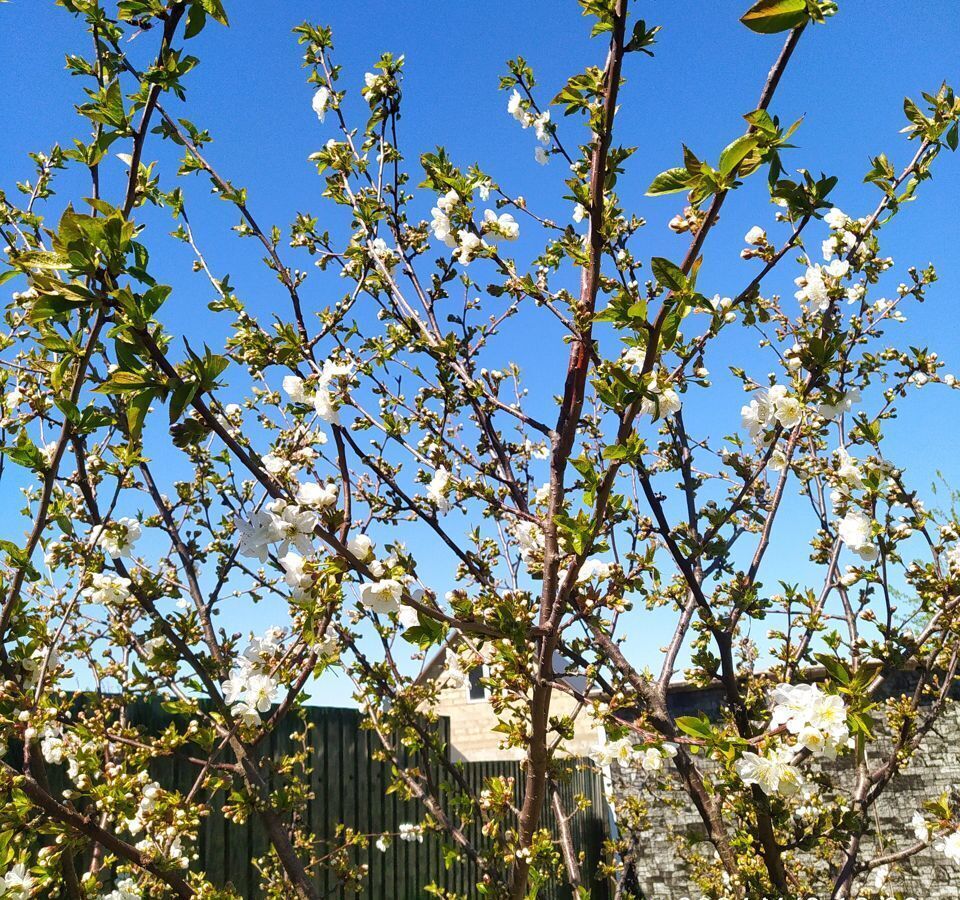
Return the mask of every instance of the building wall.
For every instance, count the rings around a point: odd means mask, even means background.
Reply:
[[[636,829],[623,829],[634,849],[639,886],[648,900],[679,900],[686,897],[699,899],[701,894],[688,876],[686,864],[677,851],[675,836],[703,835],[702,821],[677,785],[665,800],[646,791],[641,775],[614,767],[611,775],[613,798],[633,794],[648,801],[645,825]],[[877,834],[881,835],[886,852],[907,848],[916,842],[909,823],[913,814],[925,802],[960,786],[960,707],[953,702],[908,767],[887,788],[875,807],[880,826],[865,836],[866,859],[872,857]],[[902,876],[892,875],[878,896],[913,898],[917,900],[956,900],[960,895],[960,868],[930,848],[904,864]],[[681,716],[702,711],[713,717],[719,711],[720,695],[716,690],[683,690],[670,698],[674,713]],[[912,676],[906,674],[893,682],[890,691],[898,695],[910,689]],[[851,765],[841,759],[836,764],[843,779]],[[697,849],[712,855],[712,846],[703,841]],[[863,891],[863,897],[878,897],[876,892]]]
[[[519,748],[500,749],[501,734],[493,730],[498,720],[488,700],[469,700],[467,682],[460,683],[457,678],[445,677],[437,705],[432,707],[439,715],[449,717],[451,753],[453,760],[475,761],[518,760],[523,758],[524,752]],[[599,738],[585,710],[581,710],[575,721],[574,738],[563,746],[566,754],[573,756],[590,756],[599,747]],[[573,714],[578,704],[571,696],[556,691],[551,702],[551,715]]]

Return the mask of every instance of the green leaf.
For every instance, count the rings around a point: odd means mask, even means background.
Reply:
[[[0,452],[6,456],[18,465],[36,471],[42,471],[45,467],[45,460],[39,449],[24,432],[20,432],[15,445],[0,446]]]
[[[174,445],[182,449],[199,443],[209,435],[210,431],[202,422],[192,418],[188,418],[170,428],[170,432]]]
[[[156,387],[149,373],[126,371],[121,370],[114,373],[110,379],[96,388],[95,392],[104,394],[137,392]]]
[[[146,390],[130,397],[127,402],[126,413],[127,424],[132,439],[137,440],[141,433],[150,405],[155,398],[155,392],[151,390]]]
[[[88,114],[91,119],[118,128],[124,128],[127,123],[122,94],[119,82],[115,80],[104,90],[97,95]]]
[[[206,23],[207,14],[206,11],[200,3],[194,3],[191,7],[187,17],[187,22],[183,37],[187,39],[194,37],[202,31]]]
[[[444,623],[418,612],[418,624],[405,630],[402,635],[404,640],[425,650],[434,645],[439,644],[448,630],[448,626]]]
[[[960,122],[955,121],[947,133],[945,138],[947,145],[951,151],[956,151],[960,142],[960,133],[958,133],[958,126],[960,126]]]
[[[54,400],[56,406],[64,415],[69,422],[74,426],[78,425],[81,420],[81,414],[79,409],[76,404],[66,397],[61,397]]]
[[[757,147],[758,137],[749,133],[741,136],[728,145],[721,154],[719,162],[719,171],[725,176],[730,175],[735,172],[740,163]]]
[[[17,263],[24,268],[45,269],[68,269],[70,264],[66,256],[55,252],[34,250],[19,254],[16,259]]]
[[[222,0],[200,0],[200,2],[213,20],[224,26],[228,26],[229,22]]]
[[[807,21],[808,15],[806,0],[758,0],[739,20],[752,31],[763,34],[774,34],[795,28]]]
[[[197,392],[199,385],[195,382],[187,382],[181,381],[173,391],[170,401],[169,415],[171,425],[177,422],[182,415],[186,407],[193,399]]]
[[[7,555],[12,566],[23,570],[28,581],[33,582],[39,580],[40,574],[33,565],[26,550],[7,540],[0,540],[0,549]]]
[[[834,681],[847,686],[850,682],[850,675],[843,663],[836,658],[825,654],[815,654],[815,659],[823,665]]]
[[[624,52],[632,52],[639,51],[653,57],[652,51],[646,49],[656,42],[655,37],[660,30],[660,26],[656,26],[652,28],[648,29],[644,20],[640,19],[635,22],[631,39],[627,43],[624,48]]]
[[[682,318],[684,317],[683,304],[670,310],[666,316],[660,336],[660,344],[664,350],[668,350],[672,347],[676,340]]]
[[[657,196],[680,192],[686,190],[690,181],[690,173],[684,168],[679,167],[669,169],[661,173],[654,178],[646,192],[647,196]]]
[[[861,735],[868,739],[873,739],[874,735],[875,721],[870,715],[860,712],[851,712],[849,716],[851,733],[854,735]]]
[[[712,736],[712,726],[708,719],[704,716],[684,716],[676,718],[675,723],[676,727],[686,734],[698,738],[707,739]]]
[[[672,291],[685,291],[688,285],[687,278],[678,266],[663,257],[653,257],[651,261],[651,269],[658,282]]]

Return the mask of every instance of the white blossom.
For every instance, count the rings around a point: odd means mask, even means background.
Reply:
[[[299,485],[296,494],[297,503],[304,506],[323,509],[335,504],[338,491],[336,486],[332,484],[320,484],[311,482]]]
[[[526,112],[523,107],[522,102],[522,97],[518,90],[514,89],[511,94],[508,100],[507,109],[508,113],[515,119],[524,124],[526,120]]]
[[[930,841],[930,828],[923,815],[920,811],[915,811],[911,820],[910,826],[917,840],[926,843]]]
[[[510,241],[516,240],[519,235],[519,225],[511,213],[503,213],[498,216],[493,210],[487,209],[484,213],[484,234],[488,235],[494,243],[500,238]]]
[[[518,543],[521,557],[528,566],[534,561],[535,556],[542,552],[544,545],[544,536],[540,526],[533,522],[524,521],[517,524],[512,530]]]
[[[279,540],[280,536],[273,517],[269,511],[261,509],[253,512],[249,520],[235,519],[235,528],[239,536],[238,549],[240,555],[257,559],[261,562],[267,562],[270,544]]]
[[[359,534],[348,540],[347,547],[350,553],[360,561],[366,561],[371,557],[373,548],[373,542],[366,534]]]
[[[745,785],[758,785],[767,796],[779,795],[788,798],[798,791],[802,782],[799,770],[788,761],[793,754],[788,746],[768,751],[763,757],[753,752],[745,752],[737,764],[737,772]]]
[[[849,221],[848,217],[839,209],[834,206],[828,213],[824,215],[824,222],[833,230],[841,230]]]
[[[551,141],[551,136],[549,126],[551,115],[549,109],[534,117],[532,123],[537,138],[543,145],[549,145]]]
[[[450,485],[450,472],[444,467],[440,466],[436,470],[427,488],[427,499],[442,513],[448,512],[451,506],[446,494]]]
[[[26,900],[32,893],[36,885],[26,866],[22,863],[16,863],[5,875],[1,883],[5,891],[1,896],[6,900]]]
[[[301,377],[293,375],[288,375],[283,378],[282,385],[284,391],[290,398],[293,402],[300,403],[306,402],[306,397],[304,387],[304,381]]]
[[[458,249],[456,255],[460,264],[465,266],[472,262],[477,252],[482,249],[485,245],[481,237],[472,231],[462,230],[458,234]]]
[[[101,528],[95,542],[99,548],[113,559],[130,558],[136,541],[141,537],[141,526],[136,520],[128,517],[124,517],[114,522],[108,523]]]
[[[305,573],[305,566],[306,560],[298,552],[290,551],[278,560],[284,571],[284,581],[293,591],[296,596],[301,596],[303,592],[309,585],[311,580],[309,574]]]
[[[130,878],[122,878],[117,881],[113,890],[103,896],[101,900],[139,900],[143,897],[140,889],[134,881]]]
[[[301,553],[307,555],[312,551],[314,531],[319,521],[316,513],[302,508],[283,499],[279,498],[268,503],[266,509],[272,520],[270,533],[272,541],[281,543],[280,553],[286,553],[291,544]]]
[[[838,695],[828,694],[811,684],[779,684],[772,692],[771,696],[774,702],[771,724],[773,728],[784,725],[790,733],[796,735],[798,744],[819,755],[834,758],[841,747],[845,745],[849,737],[846,707]]]
[[[268,712],[274,701],[279,685],[271,671],[282,650],[280,639],[282,632],[278,629],[269,629],[262,637],[252,637],[244,653],[238,657],[229,677],[222,685],[224,700],[231,708],[233,713],[248,725],[257,725],[260,720],[260,713]]]
[[[682,405],[679,395],[672,387],[664,386],[654,383],[648,389],[653,396],[644,396],[641,402],[641,413],[650,415],[655,419],[665,418],[676,413],[681,409]]]
[[[401,605],[398,614],[400,624],[405,630],[419,625],[419,613],[415,608],[405,605]]]
[[[951,862],[960,864],[960,831],[954,831],[934,844],[934,849],[944,854]]]
[[[841,447],[834,451],[838,461],[837,476],[848,485],[855,488],[863,488],[862,473],[855,459],[847,452],[845,448]]]
[[[312,109],[317,114],[319,121],[323,123],[331,95],[329,90],[326,86],[320,86],[313,96],[312,103]]]
[[[609,578],[611,574],[612,568],[611,564],[597,559],[587,559],[580,568],[577,575],[577,583],[585,583],[594,579],[601,580],[605,580]]]
[[[384,579],[378,581],[367,583],[361,587],[360,596],[360,601],[362,605],[373,612],[380,614],[387,614],[399,611],[400,601],[403,594],[403,585],[395,579]]]
[[[861,402],[861,393],[859,388],[851,388],[844,392],[835,403],[821,402],[818,407],[817,413],[824,418],[830,420],[838,419],[841,415],[851,410],[853,404]]]
[[[741,424],[747,429],[754,440],[759,440],[765,430],[778,424],[784,428],[792,428],[802,421],[803,407],[798,398],[788,395],[787,388],[783,385],[774,385],[769,388],[756,391],[750,403],[741,407]]]
[[[873,521],[860,510],[850,510],[839,523],[838,532],[841,539],[851,551],[855,553],[867,562],[873,562],[877,557],[879,552],[873,540]]]

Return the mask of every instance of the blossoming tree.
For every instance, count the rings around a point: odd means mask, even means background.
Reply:
[[[696,809],[714,854],[691,856],[691,872],[709,896],[852,896],[876,870],[886,871],[930,846],[960,861],[960,817],[954,797],[935,797],[913,817],[914,843],[874,852],[870,811],[944,711],[960,657],[960,524],[925,509],[902,464],[885,453],[885,424],[915,387],[956,384],[934,352],[900,346],[892,333],[935,278],[932,268],[898,270],[880,251],[879,233],[928,178],[940,151],[957,149],[960,103],[946,86],[904,105],[912,154],[900,168],[880,154],[866,177],[878,190],[874,207],[849,216],[830,202],[836,179],[786,167],[793,126],[777,119],[775,94],[806,31],[828,26],[837,4],[820,0],[761,0],[744,12],[743,25],[770,37],[772,67],[718,159],[701,159],[691,150],[649,183],[648,195],[682,197],[670,228],[689,242],[677,260],[644,254],[644,220],[624,208],[616,190],[634,150],[617,142],[621,79],[652,55],[658,29],[633,16],[628,0],[579,0],[602,53],[550,99],[522,58],[502,78],[509,113],[529,134],[537,163],[564,167],[570,222],[543,217],[494,172],[462,167],[441,148],[414,158],[401,144],[402,57],[384,54],[359,89],[367,122],[348,121],[355,81],[337,65],[330,30],[305,24],[296,28],[325,142],[314,155],[326,206],[299,215],[287,231],[259,224],[253,198],[217,169],[209,133],[183,116],[192,39],[211,23],[228,24],[222,0],[59,0],[89,30],[93,52],[67,57],[86,94],[77,111],[88,127],[72,146],[35,154],[36,173],[0,203],[4,280],[15,288],[4,319],[3,473],[8,511],[22,489],[27,527],[2,541],[0,847],[4,897],[231,897],[194,864],[199,823],[221,796],[262,827],[270,850],[258,861],[268,895],[315,898],[314,873],[335,857],[348,880],[362,877],[305,828],[306,759],[266,760],[264,737],[301,707],[313,681],[332,668],[346,675],[395,772],[395,789],[420,801],[424,816],[395,835],[342,834],[343,847],[436,835],[487,897],[527,898],[552,876],[591,896],[567,823],[578,809],[559,810],[559,836],[543,827],[574,717],[555,708],[562,693],[607,736],[602,755],[645,770],[651,792],[678,782]],[[409,658],[446,644],[462,672],[481,666],[504,744],[525,754],[519,804],[503,778],[474,794],[432,728],[438,684],[418,678]],[[197,179],[236,210],[242,251],[260,255],[277,280],[271,321],[258,319],[207,257],[189,219]],[[219,352],[164,323],[169,289],[151,273],[166,240],[152,207],[169,212],[231,334]],[[745,283],[704,286],[698,274],[722,206],[745,181],[766,178],[772,205],[745,237]],[[720,443],[706,441],[695,411],[713,368],[731,366],[730,337],[744,327],[763,337],[758,359],[733,371],[746,393],[738,431]],[[786,498],[799,495],[814,513],[813,584],[779,585],[768,561]],[[568,360],[546,396],[529,391],[502,338],[521,320],[556,336]],[[671,715],[666,689],[682,667],[688,680],[722,685],[726,710],[719,720]],[[660,659],[631,659],[622,630],[648,609],[672,610],[676,623]],[[181,794],[145,775],[149,760],[173,754],[195,768],[194,789]],[[255,636],[220,613],[266,598],[284,613],[274,628]],[[158,735],[127,716],[131,702],[160,693],[179,717]],[[907,666],[918,674],[913,695],[878,701],[885,680]],[[521,228],[542,242],[532,261],[510,255]],[[443,585],[423,575],[424,559],[451,561]],[[895,616],[895,591],[910,591],[913,625]],[[49,768],[65,765],[70,787],[62,796],[50,789]],[[793,297],[767,287],[781,271],[797,279]],[[154,162],[158,144],[182,157],[177,171]],[[624,846],[609,846],[609,877],[621,877]],[[649,211],[676,212],[670,200],[649,199]],[[483,822],[479,843],[464,826]]]

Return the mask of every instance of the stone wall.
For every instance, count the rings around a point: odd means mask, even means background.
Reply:
[[[712,854],[712,847],[704,841],[701,819],[678,786],[671,790],[666,800],[647,791],[642,776],[614,766],[610,776],[614,799],[631,793],[649,801],[646,826],[624,834],[635,848],[637,882],[647,900],[700,900],[701,893],[690,880],[685,863],[677,851],[675,835],[692,835],[699,839],[697,851]],[[960,785],[960,706],[952,702],[907,769],[893,780],[877,803],[873,830],[865,837],[866,859],[875,855],[874,847],[882,840],[885,853],[907,848],[916,842],[909,822],[922,803]],[[902,875],[892,874],[880,893],[880,897],[912,897],[918,900],[955,900],[960,897],[960,865],[952,864],[944,855],[929,848],[904,864]],[[670,706],[674,715],[689,715],[703,712],[714,719],[721,709],[722,695],[718,689],[691,689],[685,686],[671,693]],[[915,683],[913,674],[903,673],[892,680],[887,693],[897,696],[910,691]],[[860,895],[864,897],[878,896],[868,876],[866,889],[860,884]],[[850,771],[850,762],[841,760],[834,765]]]

